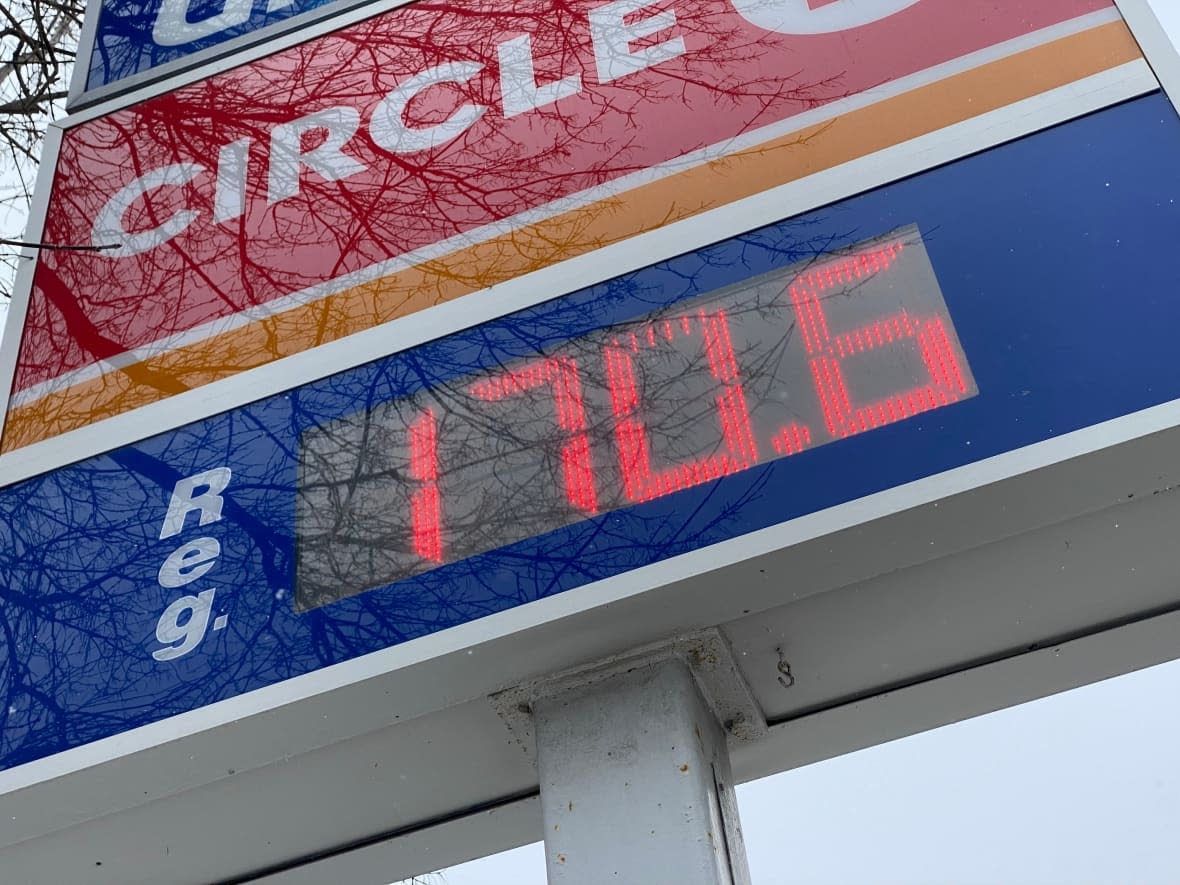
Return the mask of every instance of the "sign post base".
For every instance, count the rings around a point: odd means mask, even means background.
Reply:
[[[569,688],[533,701],[533,712],[549,883],[553,885],[648,885],[666,881],[691,885],[748,885],[749,879],[724,729],[702,696],[688,666],[674,659],[650,663],[590,684]]]

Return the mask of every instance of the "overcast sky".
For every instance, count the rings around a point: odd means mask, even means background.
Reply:
[[[1180,4],[1174,0],[1149,0],[1150,4],[1165,27],[1173,37],[1174,42],[1180,43],[1180,39],[1176,39],[1180,33]]]

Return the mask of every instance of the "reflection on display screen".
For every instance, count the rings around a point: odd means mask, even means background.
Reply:
[[[978,393],[919,232],[913,225],[855,246],[693,297],[626,323],[610,326],[527,356],[305,430],[300,441],[297,516],[296,608],[304,611],[623,507],[652,500],[961,401]]]

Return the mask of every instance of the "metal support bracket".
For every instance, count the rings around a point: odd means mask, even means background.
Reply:
[[[644,646],[613,656],[523,683],[490,696],[489,700],[507,727],[510,734],[532,761],[536,764],[536,741],[531,707],[537,700],[580,687],[586,687],[627,672],[672,660],[679,660],[689,668],[702,695],[731,741],[745,742],[759,740],[769,732],[766,719],[749,686],[736,664],[732,649],[723,634],[715,627]]]

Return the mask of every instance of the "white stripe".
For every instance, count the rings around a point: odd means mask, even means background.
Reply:
[[[449,238],[230,315],[163,338],[15,392],[10,401],[9,410],[27,405],[53,393],[122,369],[171,350],[210,339],[252,323],[404,270],[525,227],[621,194],[702,165],[949,78],[953,76],[1084,31],[1122,19],[1117,8],[1091,13],[993,46],[775,123],[603,184]]]

